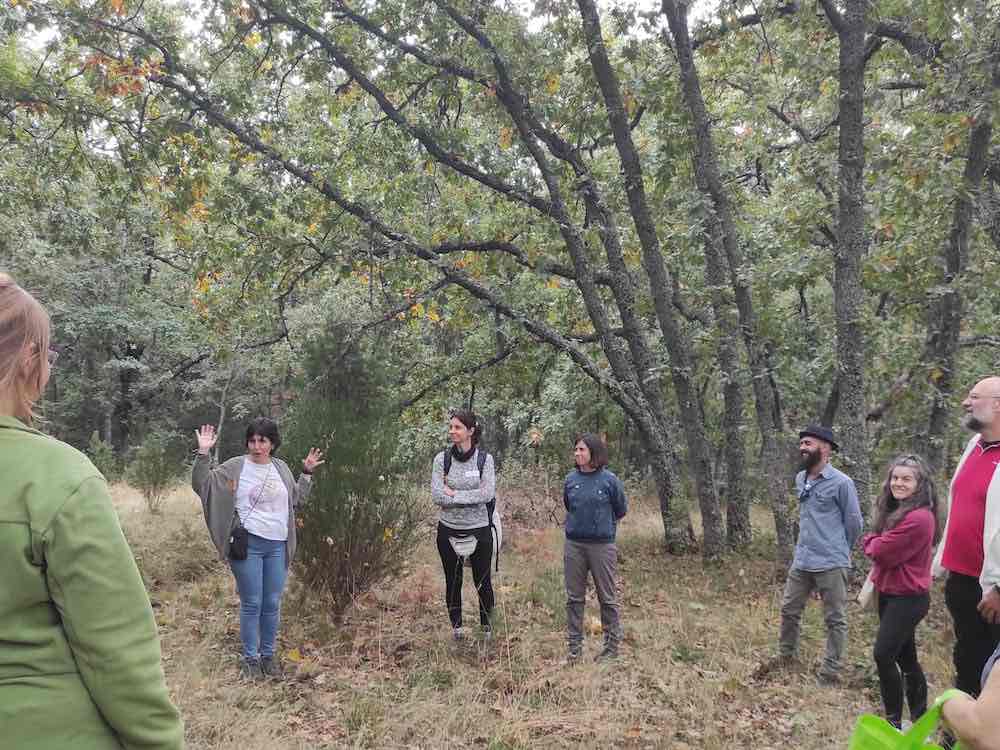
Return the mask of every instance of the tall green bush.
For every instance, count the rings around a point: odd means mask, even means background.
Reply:
[[[91,435],[85,452],[95,466],[102,474],[109,483],[121,480],[122,472],[121,465],[111,445],[100,438],[99,433],[95,430]]]
[[[335,616],[341,614],[356,596],[398,572],[415,545],[421,521],[420,504],[402,478],[401,468],[394,463],[399,421],[384,406],[392,400],[383,397],[375,362],[355,350],[348,356],[319,346],[312,356],[312,370],[327,367],[327,371],[294,406],[286,421],[282,454],[299,470],[301,459],[312,445],[324,450],[327,462],[316,471],[309,500],[298,512],[300,578],[308,587],[331,597]],[[331,359],[336,361],[336,367],[328,367]]]
[[[150,433],[134,452],[126,474],[127,481],[140,491],[150,512],[155,514],[160,512],[163,501],[184,470],[183,450],[178,436],[168,433]]]

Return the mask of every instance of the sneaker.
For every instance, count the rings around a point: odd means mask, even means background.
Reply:
[[[494,635],[492,627],[487,626],[487,627],[482,628],[481,632],[482,638],[484,642],[488,643],[492,641]]]
[[[241,658],[240,663],[240,674],[242,678],[250,681],[254,681],[262,679],[263,675],[259,659],[251,659]]]
[[[272,656],[263,656],[260,661],[260,668],[263,675],[267,677],[276,679],[282,677],[282,669],[280,663]]]
[[[583,653],[581,646],[570,646],[567,653],[567,664],[576,664],[581,660]]]
[[[462,627],[454,627],[452,633],[452,637],[455,642],[461,642],[465,640],[466,636],[466,630]]]

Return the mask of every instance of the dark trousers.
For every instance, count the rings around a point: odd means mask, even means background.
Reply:
[[[945,587],[945,601],[953,621],[955,636],[953,656],[956,671],[955,686],[975,698],[980,694],[982,670],[1000,641],[1000,624],[989,624],[980,615],[977,609],[983,594],[978,578],[949,571]]]
[[[446,604],[452,628],[462,627],[462,604],[463,560],[459,558],[449,541],[449,537],[461,538],[468,537],[475,537],[477,541],[475,552],[470,556],[474,582],[479,596],[480,623],[484,627],[490,626],[490,618],[494,605],[494,595],[491,579],[491,566],[493,547],[493,535],[490,527],[462,531],[449,528],[439,523],[437,534],[437,545],[444,572],[446,585]]]
[[[886,715],[888,721],[898,727],[901,723],[904,695],[914,721],[927,710],[927,683],[917,657],[915,631],[918,624],[926,615],[929,609],[929,593],[915,595],[901,595],[879,594],[879,613],[880,621],[873,652],[879,675],[881,694]]]

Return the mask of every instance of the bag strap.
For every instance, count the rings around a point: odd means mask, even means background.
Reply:
[[[268,470],[257,494],[257,496],[253,501],[247,513],[248,519],[261,500],[272,470],[274,467],[273,460],[269,465]],[[238,514],[238,510],[234,506],[234,514],[236,517],[238,522],[242,525],[243,521]]]
[[[477,466],[480,478],[482,479],[486,459],[489,454],[485,451],[481,450],[477,445]],[[452,457],[451,448],[444,450],[443,465],[443,475],[446,476],[449,474],[452,463]]]

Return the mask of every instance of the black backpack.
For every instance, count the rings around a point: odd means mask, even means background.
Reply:
[[[486,503],[486,507],[489,519],[489,526],[494,537],[494,552],[496,560],[495,565],[497,571],[499,568],[499,538],[494,521],[494,514],[496,506],[496,499],[495,496]],[[452,451],[449,449],[445,449],[443,459],[443,476],[447,477],[449,473],[452,463]],[[489,454],[481,449],[477,449],[477,466],[480,478],[482,477],[486,459]]]

